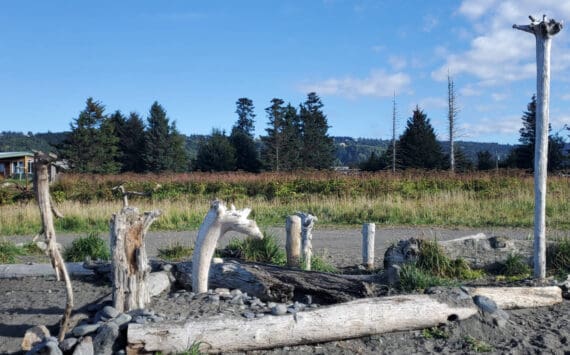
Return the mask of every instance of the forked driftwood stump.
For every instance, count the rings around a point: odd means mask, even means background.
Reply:
[[[318,221],[318,218],[308,213],[299,212],[295,214],[301,218],[301,224],[302,232],[301,230],[302,248],[301,246],[302,254],[302,260],[304,264],[304,270],[311,270],[312,254],[313,256],[312,247],[312,232],[315,222]]]
[[[263,235],[259,229],[255,221],[248,219],[251,209],[236,210],[232,204],[229,211],[221,201],[216,200],[211,203],[211,207],[199,229],[195,248],[192,260],[192,290],[196,293],[203,293],[208,291],[208,277],[212,258],[218,241],[223,235],[229,231],[235,231],[256,238],[262,239]]]
[[[113,214],[110,224],[112,261],[113,291],[112,289],[113,305],[120,313],[136,309],[143,309],[150,301],[148,279],[150,271],[145,246],[145,236],[151,225],[161,213],[157,210],[140,214],[137,208],[129,207],[126,198],[126,193],[122,189],[125,205],[118,214]]]
[[[49,168],[51,163],[56,160],[57,156],[50,154],[46,154],[42,152],[36,152],[34,158],[35,171],[34,178],[34,185],[36,197],[40,212],[42,224],[42,231],[39,233],[45,235],[45,241],[47,246],[46,250],[56,274],[58,282],[63,278],[66,290],[66,305],[61,322],[60,330],[58,336],[59,341],[63,340],[67,331],[68,323],[73,306],[73,292],[69,275],[57,244],[53,216],[62,216],[53,206],[49,190]]]

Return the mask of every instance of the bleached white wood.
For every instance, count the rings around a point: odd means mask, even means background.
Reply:
[[[311,270],[312,254],[312,230],[316,221],[318,221],[318,218],[308,213],[298,212],[297,214],[301,219],[301,226],[302,230],[301,234],[302,244],[302,257],[304,265],[304,270]]]
[[[534,163],[534,184],[535,202],[534,225],[534,278],[544,279],[546,275],[546,199],[547,177],[549,111],[550,83],[550,54],[552,37],[562,29],[563,24],[552,19],[548,20],[544,14],[541,22],[530,15],[531,25],[513,25],[513,28],[534,34],[536,41],[537,83],[537,96]]]
[[[557,286],[549,287],[485,287],[465,288],[471,296],[479,295],[488,297],[494,301],[499,308],[507,310],[512,309],[540,307],[555,305],[563,301],[561,288]]]
[[[374,269],[374,261],[375,253],[374,255],[375,239],[375,223],[365,223],[362,227],[362,252],[363,264],[369,269]]]
[[[194,292],[199,293],[207,292],[208,288],[208,276],[212,258],[218,241],[223,235],[229,231],[235,231],[256,238],[262,239],[263,235],[259,229],[255,221],[248,219],[251,209],[236,210],[232,204],[229,211],[221,201],[215,200],[212,203],[209,211],[199,229],[195,248],[192,261],[192,288]]]
[[[300,267],[301,236],[301,218],[296,215],[291,215],[286,218],[286,243],[287,265],[289,267]]]
[[[433,295],[404,295],[391,297],[362,299],[345,303],[282,316],[267,316],[251,320],[222,316],[216,316],[175,323],[159,324],[129,324],[128,333],[128,346],[148,351],[179,352],[186,350],[194,343],[200,343],[200,351],[213,353],[220,352],[243,351],[328,341],[352,338],[388,332],[427,328],[446,322],[450,319],[465,319],[477,313],[477,309],[468,296],[463,293],[463,297],[450,298],[445,302]]]

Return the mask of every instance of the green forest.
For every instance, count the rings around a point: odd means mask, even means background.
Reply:
[[[153,102],[145,118],[134,111],[126,115],[119,111],[106,113],[104,104],[91,98],[86,100],[84,109],[70,123],[70,131],[40,133],[0,132],[0,151],[28,151],[37,150],[54,152],[67,162],[72,172],[112,174],[126,172],[177,172],[198,171],[209,172],[222,171],[269,172],[347,168],[371,171],[398,169],[446,170],[450,168],[450,145],[448,141],[438,141],[427,113],[417,106],[407,121],[404,131],[395,141],[371,138],[331,137],[324,105],[317,93],[308,93],[305,101],[296,106],[275,97],[265,109],[265,135],[254,137],[256,121],[254,102],[246,97],[236,100],[236,121],[228,131],[215,129],[208,135],[184,135],[178,131],[175,121],[170,119],[165,108],[157,102]],[[518,145],[461,141],[454,142],[455,171],[488,170],[499,168],[515,168],[532,170],[535,132],[536,100],[534,95],[521,117],[520,139]],[[549,141],[549,170],[554,171],[568,168],[569,163],[567,137],[551,133]]]

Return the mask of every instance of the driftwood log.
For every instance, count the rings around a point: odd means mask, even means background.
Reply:
[[[268,301],[285,302],[293,300],[304,301],[305,296],[310,295],[314,303],[323,304],[330,304],[349,301],[357,298],[370,297],[381,294],[386,288],[377,286],[384,281],[381,275],[341,275],[318,272],[310,272],[264,264],[252,263],[238,263],[236,260],[212,265],[209,275],[209,284],[212,289],[217,287],[234,289],[238,288],[249,295]],[[192,264],[188,262],[177,263],[174,273],[178,283],[189,290],[192,284]]]
[[[160,215],[160,211],[145,212],[144,214],[139,213],[138,208],[128,207],[128,201],[118,214],[114,214],[111,220],[111,249],[112,253],[113,305],[120,313],[140,308],[144,309],[150,301],[148,278],[151,269],[148,262],[145,245],[145,236],[153,221]]]
[[[129,324],[128,333],[128,343],[130,347],[146,351],[180,352],[186,350],[194,343],[200,344],[200,350],[204,352],[218,352],[241,351],[346,339],[388,332],[427,328],[453,320],[464,319],[476,314],[478,310],[468,295],[457,289],[452,289],[447,295],[405,295],[389,297],[361,299],[345,303],[282,316],[267,316],[251,320],[217,316],[177,323],[140,325],[136,324]]]
[[[188,349],[194,344],[199,344],[201,352],[220,352],[243,351],[313,343],[353,338],[388,332],[428,328],[451,321],[466,319],[478,313],[479,309],[474,303],[471,296],[478,295],[488,297],[505,309],[546,306],[562,302],[561,289],[557,287],[495,288],[447,289],[433,294],[413,295],[403,295],[388,297],[362,299],[344,303],[281,316],[267,316],[250,320],[243,318],[229,318],[225,316],[215,316],[175,323],[128,324],[128,348],[139,352],[150,351],[180,352]],[[510,299],[511,292],[516,296]]]
[[[34,176],[34,186],[36,197],[40,212],[42,224],[42,231],[39,233],[45,235],[46,250],[56,274],[58,282],[63,278],[66,290],[66,304],[58,336],[59,342],[64,339],[73,306],[73,291],[70,278],[56,240],[56,235],[54,225],[54,215],[62,216],[53,206],[51,196],[49,192],[49,169],[50,165],[57,157],[53,155],[40,152],[36,152],[34,158],[35,173]]]

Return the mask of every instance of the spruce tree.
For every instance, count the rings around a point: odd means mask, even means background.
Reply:
[[[253,136],[255,127],[254,126],[254,118],[255,118],[253,102],[247,98],[240,98],[236,103],[236,114],[238,115],[238,119],[232,129],[231,134],[229,139],[234,149],[236,161],[236,169],[251,172],[257,172],[260,170],[261,164],[259,160],[257,150]]]
[[[145,153],[143,157],[145,164],[145,170],[153,172],[174,171],[183,171],[187,169],[188,161],[184,147],[184,139],[177,130],[175,124],[171,125],[164,109],[158,102],[154,102],[151,107],[147,121],[147,128],[145,134]]]
[[[495,162],[494,162],[492,154],[488,151],[480,151],[478,152],[477,153],[477,170],[483,171],[487,170],[491,170],[496,167],[495,166]]]
[[[285,144],[283,137],[284,115],[283,99],[273,98],[271,101],[271,105],[265,109],[268,119],[268,128],[266,128],[267,136],[260,137],[263,144],[261,154],[263,163],[267,169],[274,171],[282,171],[283,159],[282,155]]]
[[[135,112],[131,112],[125,122],[124,127],[124,131],[121,137],[122,156],[121,158],[123,171],[128,171],[140,173],[145,171],[145,164],[144,160],[145,148],[145,129],[143,119]]]
[[[218,171],[232,171],[236,169],[235,151],[224,131],[214,129],[210,137],[200,143],[194,167],[196,170],[209,172]]]
[[[282,150],[282,169],[285,170],[290,171],[298,169],[302,166],[302,157],[301,155],[303,147],[302,142],[302,135],[300,119],[294,106],[289,103],[283,110],[283,119],[281,132],[283,145]]]
[[[300,110],[299,114],[302,134],[302,160],[304,168],[323,169],[331,168],[334,161],[334,142],[332,138],[328,136],[328,124],[326,116],[322,110],[323,104],[318,96],[314,91],[307,95],[306,101],[300,105]]]
[[[95,101],[91,97],[86,100],[86,107],[70,125],[71,131],[62,145],[62,157],[68,161],[73,171],[83,173],[114,173],[118,172],[120,167],[118,162],[116,161],[118,153],[118,139],[115,135],[113,125],[104,114],[105,107],[99,102]]]
[[[404,168],[433,169],[438,169],[442,167],[444,156],[440,144],[437,142],[435,132],[426,115],[417,105],[412,117],[408,118],[406,129],[400,137],[398,145],[399,145],[400,158]]]

